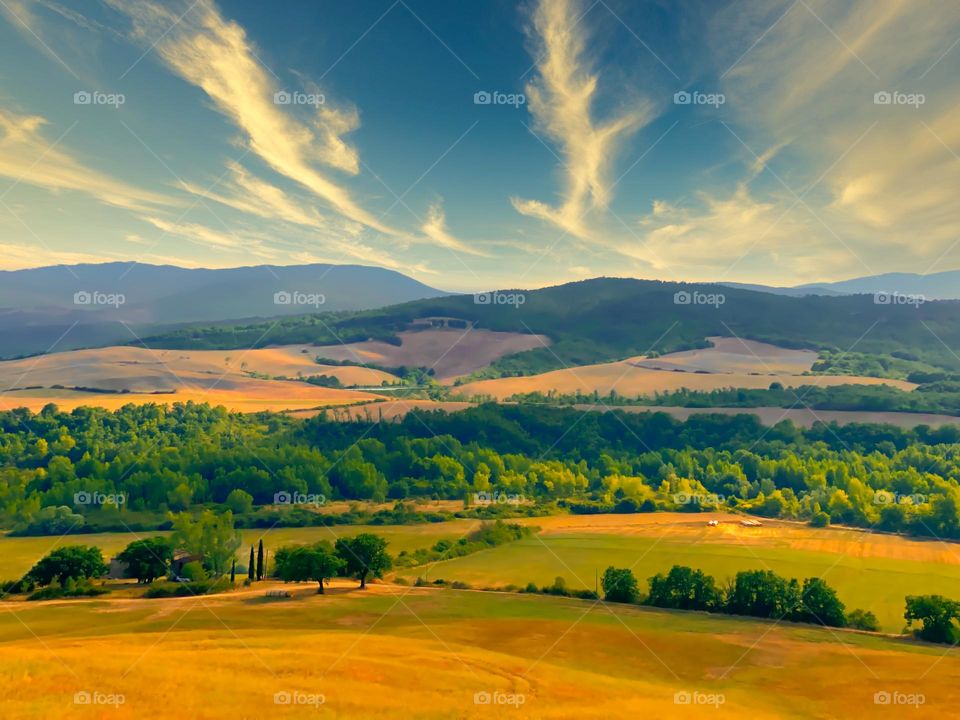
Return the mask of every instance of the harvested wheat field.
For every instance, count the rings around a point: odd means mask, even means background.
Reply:
[[[575,367],[526,377],[510,377],[466,383],[457,390],[464,396],[488,396],[502,400],[514,395],[532,392],[569,394],[598,392],[602,397],[613,391],[622,396],[632,397],[682,389],[711,390],[730,388],[762,389],[777,381],[786,387],[856,384],[884,384],[910,391],[917,385],[904,381],[872,377],[827,375],[803,375],[813,364],[817,353],[785,349],[763,343],[748,341],[745,347],[739,340],[727,338],[711,338],[716,344],[711,348],[668,354],[655,359],[637,357],[615,362]]]
[[[544,336],[476,329],[431,329],[398,333],[402,344],[397,346],[379,341],[368,341],[343,345],[320,346],[313,349],[318,357],[341,361],[363,362],[388,367],[433,367],[437,379],[451,381],[456,378],[486,367],[500,357],[549,345],[549,339]]]
[[[287,586],[267,584],[221,596],[155,600],[128,599],[18,604],[0,615],[0,679],[4,684],[0,713],[5,718],[168,718],[170,714],[197,719],[283,717],[390,718],[628,718],[645,717],[776,718],[893,717],[930,718],[956,717],[960,660],[951,650],[876,636],[809,627],[540,596],[374,585],[361,593],[352,582],[336,581],[325,596],[317,595],[312,585]],[[874,704],[875,693],[918,693],[924,699],[908,708]],[[291,599],[271,600],[263,594],[274,586],[293,590]]]
[[[770,426],[787,419],[797,426],[810,427],[816,422],[845,424],[854,423],[876,423],[908,428],[923,424],[933,427],[960,423],[960,417],[940,414],[872,411],[845,411],[798,408],[761,407],[753,408],[698,408],[651,406],[628,406],[606,407],[598,405],[575,405],[578,409],[603,411],[611,409],[622,410],[626,412],[665,412],[678,419],[684,421],[696,414],[718,414],[727,415],[750,414],[757,416],[762,424]]]
[[[207,402],[241,412],[272,410],[305,409],[378,400],[377,396],[356,390],[327,388],[294,381],[282,381],[253,377],[252,372],[268,374],[270,369],[294,369],[298,360],[305,374],[342,375],[344,384],[371,379],[377,384],[394,376],[361,368],[333,368],[316,365],[298,350],[282,348],[234,352],[154,350],[130,347],[110,347],[101,349],[56,353],[19,360],[0,362],[0,386],[7,391],[0,393],[0,408],[27,407],[35,411],[52,402],[65,409],[88,405],[114,409],[129,403]]]

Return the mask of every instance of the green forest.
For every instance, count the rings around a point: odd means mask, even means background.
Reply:
[[[500,512],[636,512],[733,508],[762,516],[804,519],[818,524],[839,523],[942,538],[960,538],[960,427],[902,429],[886,425],[817,425],[806,431],[786,421],[768,429],[752,416],[698,415],[682,423],[663,413],[581,412],[568,408],[484,405],[456,413],[412,412],[399,422],[332,422],[323,416],[301,421],[278,414],[241,415],[204,405],[182,404],[167,408],[155,405],[127,406],[115,412],[86,407],[64,414],[51,405],[35,415],[21,410],[0,413],[0,517],[5,528],[25,535],[161,527],[168,513],[208,507],[232,509],[240,525],[258,520],[274,524],[330,521],[300,505],[276,506],[297,497],[316,504],[333,500],[402,500],[417,497],[464,500],[465,508],[488,497]],[[380,522],[407,522],[432,519],[398,512]]]

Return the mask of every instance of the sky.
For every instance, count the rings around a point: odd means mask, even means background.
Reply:
[[[0,0],[0,270],[82,262],[131,261],[198,267],[324,262],[384,266],[448,290],[537,287],[602,275],[789,285],[898,271],[926,273],[960,268],[960,3],[935,0],[534,0],[285,0],[271,3],[212,0]]]

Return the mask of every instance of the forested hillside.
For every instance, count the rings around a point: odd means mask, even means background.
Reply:
[[[624,279],[601,278],[530,291],[504,291],[505,298],[520,292],[525,300],[521,303],[477,302],[473,295],[451,296],[411,302],[376,311],[289,318],[279,322],[237,326],[195,327],[147,339],[150,347],[191,349],[214,348],[226,349],[292,343],[328,344],[373,338],[389,340],[415,319],[440,316],[458,318],[491,330],[545,334],[553,340],[552,346],[505,357],[494,365],[493,374],[525,374],[563,367],[624,358],[650,352],[665,353],[707,345],[707,336],[738,336],[788,347],[848,351],[855,343],[857,352],[903,356],[907,347],[910,360],[945,368],[960,369],[960,360],[947,349],[960,343],[959,301],[926,302],[918,305],[876,303],[873,295],[838,297],[788,297],[721,286]],[[675,293],[723,295],[722,303],[675,302]]]
[[[84,408],[65,415],[50,407],[35,416],[24,411],[0,412],[0,516],[5,527],[36,534],[83,531],[88,514],[114,513],[132,523],[136,513],[155,514],[229,502],[241,516],[256,506],[276,504],[277,493],[312,495],[326,500],[431,498],[466,499],[482,492],[546,506],[558,502],[577,512],[629,512],[671,509],[695,511],[720,505],[763,515],[859,525],[939,537],[960,538],[960,427],[904,429],[878,425],[818,426],[803,431],[786,422],[766,429],[752,416],[697,416],[681,423],[664,414],[584,413],[570,409],[485,405],[454,414],[413,412],[400,422],[330,422],[321,416],[303,422],[276,414],[242,415],[200,405],[178,405],[170,409],[149,405],[110,411]],[[89,505],[90,498],[124,496],[111,507]]]

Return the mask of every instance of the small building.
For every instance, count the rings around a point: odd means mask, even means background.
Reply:
[[[182,575],[183,566],[191,562],[202,562],[203,558],[201,555],[188,553],[182,550],[177,550],[174,555],[171,565],[171,575],[176,577]]]
[[[115,556],[110,559],[107,579],[113,580],[124,579],[127,577],[128,563],[119,559]]]

